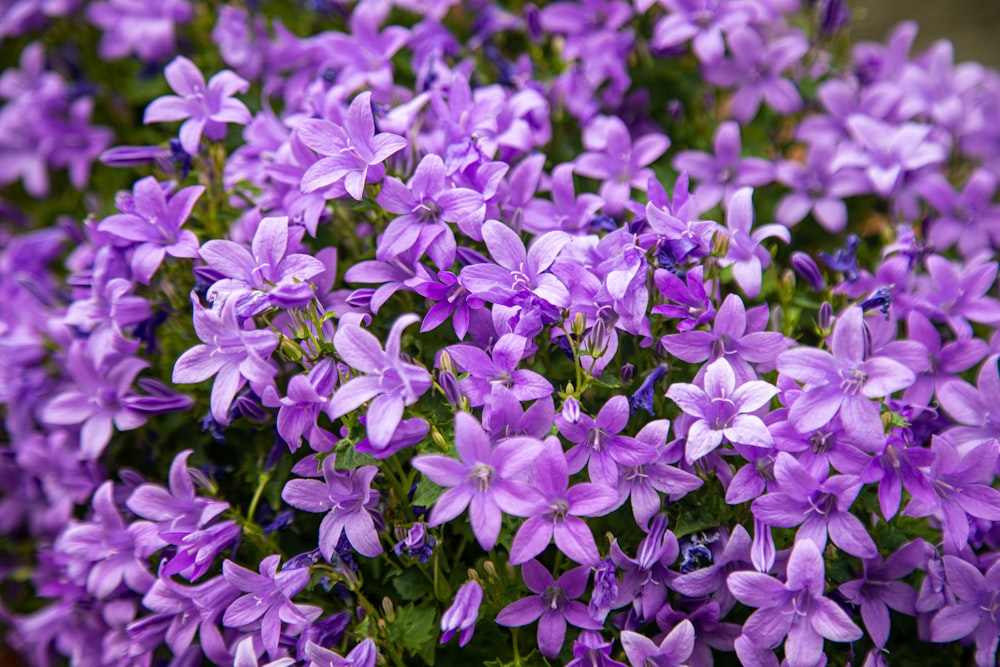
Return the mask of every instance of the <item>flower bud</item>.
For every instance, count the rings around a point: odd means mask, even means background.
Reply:
[[[447,642],[460,630],[459,646],[464,646],[471,640],[479,613],[479,609],[483,598],[483,589],[477,581],[468,581],[458,591],[451,606],[442,616],[441,621],[442,636],[440,641],[442,644]]]
[[[823,302],[819,309],[818,318],[817,322],[820,330],[825,337],[832,330],[833,322],[833,308],[829,302]]]
[[[635,373],[635,366],[631,363],[625,363],[621,368],[620,375],[620,379],[623,384],[629,384],[633,378]]]
[[[803,252],[793,252],[791,256],[791,264],[796,273],[808,282],[811,288],[817,292],[822,291],[825,287],[825,280],[819,267],[811,256]]]
[[[564,401],[562,405],[561,412],[562,417],[568,422],[575,425],[580,419],[581,413],[579,401],[574,396],[569,396]]]

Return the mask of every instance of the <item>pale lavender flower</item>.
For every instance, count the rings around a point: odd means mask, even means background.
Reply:
[[[734,121],[726,121],[719,125],[713,140],[714,155],[697,151],[683,151],[677,154],[673,161],[674,168],[678,171],[687,172],[690,177],[699,181],[694,193],[696,207],[701,210],[707,210],[723,200],[728,200],[738,188],[746,186],[756,187],[771,183],[774,178],[774,166],[770,161],[759,158],[741,158],[742,144],[739,125]]]
[[[789,227],[796,225],[810,212],[822,227],[832,233],[840,233],[846,228],[848,220],[847,208],[843,198],[864,193],[869,190],[868,182],[860,171],[848,168],[833,170],[833,162],[836,152],[836,145],[831,142],[817,142],[810,146],[805,164],[793,161],[784,161],[777,164],[776,179],[793,190],[779,200],[774,216],[779,223]]]
[[[623,466],[617,487],[624,500],[626,497],[630,500],[634,518],[639,526],[645,530],[650,520],[661,508],[663,493],[673,502],[703,485],[702,480],[695,475],[668,464],[674,458],[666,456],[666,440],[670,425],[669,420],[654,420],[643,426],[634,438],[648,447],[654,453],[649,462],[634,466]]]
[[[95,25],[105,31],[99,46],[100,57],[111,60],[120,59],[133,52],[142,60],[158,63],[175,51],[175,24],[188,22],[193,17],[193,9],[187,0],[167,0],[151,3],[144,0],[110,0],[90,3],[87,8],[87,18]]]
[[[379,26],[386,19],[391,5],[368,5],[351,13],[348,33],[324,32],[316,37],[316,46],[336,73],[335,83],[347,90],[369,88],[387,93],[393,90],[393,77],[392,58],[410,39],[410,30],[392,24],[379,33]]]
[[[935,642],[953,642],[972,635],[976,645],[975,661],[979,667],[987,667],[995,664],[997,647],[1000,636],[1000,620],[997,613],[997,603],[1000,598],[1000,562],[994,563],[984,575],[976,566],[958,557],[948,555],[943,558],[945,576],[952,593],[956,599],[938,612],[931,621],[931,640]]]
[[[555,658],[559,653],[564,642],[567,623],[583,629],[600,630],[603,624],[590,618],[586,605],[574,600],[584,593],[589,577],[590,567],[582,566],[569,570],[555,580],[544,566],[533,559],[525,562],[522,568],[522,575],[525,584],[533,594],[504,607],[496,617],[496,624],[511,627],[523,626],[538,620],[537,640],[540,652],[548,658]]]
[[[233,667],[288,667],[296,662],[293,658],[282,658],[263,664],[259,663],[257,652],[254,647],[255,641],[255,637],[251,636],[247,636],[237,642],[233,660]]]
[[[650,524],[648,533],[639,544],[635,558],[628,557],[621,549],[616,539],[611,543],[610,556],[614,564],[624,572],[619,592],[620,598],[626,604],[630,601],[634,611],[642,621],[652,620],[667,601],[669,582],[677,576],[668,568],[679,556],[679,546],[676,536],[667,528],[668,522],[666,515],[661,513],[656,515]]]
[[[131,198],[119,199],[119,213],[107,217],[98,224],[98,230],[131,242],[135,244],[131,258],[131,267],[136,280],[147,285],[167,253],[175,258],[197,258],[199,243],[192,231],[180,229],[190,215],[198,199],[206,189],[202,186],[186,187],[167,198],[168,191],[152,177],[147,177],[135,182]]]
[[[317,422],[318,416],[327,409],[338,375],[332,358],[327,357],[321,360],[306,374],[295,375],[289,381],[285,397],[278,398],[276,392],[266,390],[262,400],[267,407],[279,407],[276,425],[279,434],[293,452],[301,446],[304,436],[314,451],[330,451],[336,442],[336,438],[328,431],[320,427]]]
[[[81,568],[80,577],[85,578],[87,591],[99,599],[108,599],[123,583],[137,593],[145,593],[153,583],[154,577],[149,573],[145,560],[164,545],[157,537],[155,525],[139,521],[126,525],[114,503],[112,481],[106,481],[96,490],[93,497],[94,519],[87,522],[73,522],[57,539],[57,548],[77,561],[76,566]]]
[[[880,556],[863,560],[862,577],[842,584],[838,589],[852,604],[859,606],[866,630],[877,648],[884,647],[888,639],[890,628],[890,609],[911,616],[915,615],[916,592],[913,587],[900,580],[925,563],[927,550],[933,548],[923,540],[917,539],[902,546],[884,561]]]
[[[733,276],[737,283],[747,296],[751,298],[755,297],[760,293],[762,278],[762,271],[770,265],[770,253],[760,244],[765,238],[778,237],[786,243],[791,241],[790,233],[787,228],[777,224],[762,225],[752,231],[754,216],[752,200],[753,188],[745,187],[736,191],[729,200],[726,213],[726,222],[729,234],[729,246],[727,254],[720,262],[721,267],[732,266]]]
[[[377,515],[378,492],[371,489],[371,484],[379,469],[373,466],[362,466],[353,471],[338,471],[335,467],[336,456],[332,454],[323,459],[322,467],[323,481],[308,479],[294,479],[287,482],[282,492],[282,499],[293,507],[313,513],[327,512],[320,527],[319,538],[320,552],[329,562],[333,562],[334,553],[342,534],[359,553],[368,557],[376,557],[383,552],[373,515]]]
[[[630,198],[632,188],[644,190],[653,172],[647,167],[665,153],[671,142],[665,135],[658,133],[647,134],[633,141],[625,124],[620,118],[613,116],[599,116],[589,122],[583,133],[583,143],[587,151],[577,157],[574,163],[574,171],[580,175],[603,181],[598,194],[604,201],[604,210],[610,214],[615,214],[624,210],[624,205]]]
[[[245,125],[251,122],[252,116],[244,103],[232,97],[236,92],[246,92],[250,86],[248,82],[229,70],[224,70],[216,74],[206,83],[202,74],[192,62],[183,56],[178,56],[163,70],[167,81],[177,95],[168,95],[157,98],[146,108],[143,120],[144,124],[185,120],[181,127],[179,137],[184,151],[191,155],[197,155],[202,134],[213,140],[220,140],[225,137],[226,125],[230,123]]]
[[[298,126],[297,132],[303,142],[323,157],[310,167],[302,177],[301,190],[306,194],[341,183],[351,197],[361,201],[365,184],[379,182],[385,174],[383,162],[408,145],[407,140],[400,136],[385,132],[376,134],[371,102],[371,93],[366,91],[356,96],[351,102],[342,127],[324,119],[307,119]]]
[[[920,195],[936,209],[937,215],[932,218],[927,234],[927,241],[937,249],[942,251],[956,245],[964,257],[971,258],[981,253],[983,249],[1000,241],[1000,207],[994,203],[997,186],[997,177],[983,168],[975,170],[968,178],[961,192],[956,192],[943,174],[934,172],[914,184]]]
[[[471,640],[479,613],[479,608],[483,598],[483,588],[477,581],[473,580],[462,585],[456,594],[452,604],[442,616],[440,625],[442,630],[441,645],[447,642],[460,630],[459,646],[464,646]]]
[[[229,423],[228,410],[237,392],[249,381],[260,386],[268,385],[278,370],[269,357],[278,344],[277,336],[270,329],[250,330],[241,328],[237,321],[235,300],[226,300],[218,313],[201,307],[196,294],[192,293],[195,331],[203,343],[185,352],[175,363],[172,377],[174,383],[198,383],[216,375],[211,394],[211,410],[213,418],[219,423],[225,425]]]
[[[749,8],[738,3],[725,0],[660,0],[662,4],[670,10],[668,14],[659,20],[655,25],[651,45],[654,49],[665,49],[679,46],[690,40],[692,44],[692,51],[703,64],[715,64],[723,58],[725,51],[723,35],[747,24],[752,14]]]
[[[277,654],[282,622],[293,624],[306,624],[318,618],[323,611],[317,607],[292,603],[291,599],[308,584],[310,573],[306,568],[278,571],[280,555],[271,555],[260,562],[259,575],[228,560],[223,562],[223,575],[232,586],[245,593],[228,606],[222,618],[223,626],[239,628],[247,626],[259,631],[264,647],[270,655]]]
[[[781,333],[765,331],[768,316],[767,307],[755,308],[748,313],[742,299],[738,295],[729,294],[716,313],[711,332],[698,330],[666,335],[661,340],[661,344],[670,354],[690,363],[713,362],[722,359],[730,365],[739,384],[757,380],[757,375],[751,363],[773,363],[781,352],[785,351],[791,343]],[[696,375],[696,383],[703,379],[707,366],[703,366]]]
[[[500,531],[503,512],[519,516],[529,516],[540,497],[537,490],[513,478],[529,467],[542,449],[542,443],[535,438],[522,436],[510,438],[494,444],[475,418],[464,412],[457,412],[455,419],[455,443],[461,461],[439,455],[422,455],[413,459],[412,465],[432,481],[448,489],[436,502],[431,512],[429,525],[433,527],[454,519],[469,506],[471,527],[481,546],[488,551],[494,547]]]
[[[350,379],[335,393],[328,406],[328,414],[331,419],[339,418],[371,400],[367,413],[367,436],[374,448],[381,449],[387,445],[401,422],[405,406],[414,404],[432,385],[430,374],[423,368],[401,359],[401,337],[404,329],[419,320],[418,316],[410,314],[399,317],[392,325],[384,351],[379,340],[371,333],[354,324],[342,324],[334,336],[334,346],[338,356],[355,370],[364,374]]]
[[[814,667],[823,659],[823,638],[844,643],[860,639],[864,634],[837,604],[823,595],[825,584],[825,568],[823,558],[817,546],[811,540],[803,540],[795,543],[788,562],[786,583],[782,583],[770,576],[756,572],[735,572],[729,575],[727,583],[734,596],[741,602],[749,606],[758,608],[747,620],[743,628],[743,636],[758,648],[774,648],[787,636],[785,643],[785,657],[790,667]]]
[[[762,101],[781,114],[792,114],[802,107],[802,99],[794,83],[783,77],[782,73],[799,63],[809,49],[809,44],[802,32],[794,31],[766,42],[754,27],[744,26],[734,30],[726,36],[731,58],[708,65],[704,70],[705,79],[714,85],[738,88],[731,99],[733,116],[745,125],[755,117]]]
[[[737,386],[735,375],[730,365],[722,359],[709,365],[705,375],[705,389],[692,384],[680,383],[672,384],[666,395],[694,419],[688,430],[685,451],[686,460],[690,464],[715,450],[725,438],[728,442],[766,448],[774,444],[771,435],[763,421],[752,413],[767,405],[778,392],[777,387],[762,381],[745,382]]]

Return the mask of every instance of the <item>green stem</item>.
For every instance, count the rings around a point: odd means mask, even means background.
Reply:
[[[270,472],[263,472],[260,477],[249,507],[247,516],[248,520],[253,521],[257,507],[262,496],[265,486],[270,480]]]

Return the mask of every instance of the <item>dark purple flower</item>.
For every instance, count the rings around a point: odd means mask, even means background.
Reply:
[[[538,620],[537,640],[540,652],[548,658],[555,658],[559,653],[564,642],[567,623],[583,629],[600,630],[603,624],[590,618],[585,604],[574,600],[584,593],[589,577],[590,567],[582,566],[569,570],[555,580],[544,566],[533,559],[524,563],[521,569],[525,584],[533,594],[504,607],[496,617],[496,624],[511,627],[523,626]]]

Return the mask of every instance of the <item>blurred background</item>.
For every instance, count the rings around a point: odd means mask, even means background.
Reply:
[[[882,40],[894,24],[905,19],[913,19],[919,24],[920,29],[914,48],[914,53],[920,53],[938,39],[948,38],[954,43],[955,63],[971,60],[976,60],[991,67],[1000,68],[1000,0],[854,0],[850,2],[852,12],[852,35],[855,40]]]

